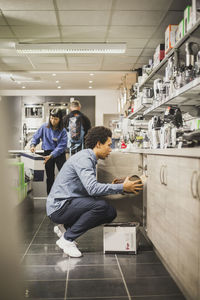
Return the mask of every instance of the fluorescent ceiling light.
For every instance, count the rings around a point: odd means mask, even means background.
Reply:
[[[17,43],[15,44],[15,48],[19,54],[45,54],[70,53],[68,54],[75,53],[102,54],[110,54],[125,53],[126,49],[126,44],[124,43],[117,43],[119,44],[111,43],[40,43],[36,44],[28,43]]]

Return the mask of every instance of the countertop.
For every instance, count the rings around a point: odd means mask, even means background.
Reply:
[[[183,148],[179,149],[177,148],[159,149],[134,149],[130,150],[122,149],[113,149],[113,153],[115,152],[128,153],[132,153],[152,155],[159,155],[174,156],[187,157],[200,158],[200,147],[195,147],[193,148]]]

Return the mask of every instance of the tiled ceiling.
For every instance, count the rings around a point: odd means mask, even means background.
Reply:
[[[191,0],[75,0],[0,0],[0,89],[21,89],[23,84],[28,89],[56,89],[58,85],[51,74],[56,72],[56,78],[62,89],[88,89],[88,83],[89,73],[94,72],[92,89],[117,89],[121,82],[121,78],[126,74],[148,62],[152,57],[156,47],[159,43],[164,42],[164,33],[167,25],[179,23],[183,16],[183,11],[186,6],[191,4]],[[127,44],[127,50],[125,54],[103,55],[92,54],[82,55],[78,54],[58,55],[33,55],[19,56],[13,46],[15,42],[39,43],[58,42],[108,42],[117,43],[122,42]]]

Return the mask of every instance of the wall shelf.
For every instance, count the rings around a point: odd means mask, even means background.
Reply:
[[[183,105],[190,106],[200,106],[200,77],[198,77],[184,86],[177,90],[173,92],[171,96],[166,98],[161,101],[155,101],[153,105],[144,111],[143,116],[150,114],[157,112],[161,112],[164,111],[164,106],[171,105],[178,105],[185,106]]]
[[[163,67],[170,57],[174,54],[176,50],[180,48],[187,39],[191,37],[194,32],[200,27],[200,18],[195,24],[185,35],[182,39],[175,44],[174,48],[170,50],[170,51],[160,63],[159,65],[155,67],[148,77],[139,85],[139,88],[141,88],[145,86],[153,77],[157,75],[158,71]],[[200,41],[200,34],[197,35]]]

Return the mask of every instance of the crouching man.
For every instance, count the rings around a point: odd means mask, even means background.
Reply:
[[[137,194],[142,188],[141,180],[135,181],[130,181],[127,177],[123,184],[105,184],[97,182],[96,175],[96,166],[98,159],[105,159],[112,151],[111,146],[112,142],[111,137],[112,135],[111,130],[102,126],[98,126],[90,129],[86,136],[85,143],[86,149],[82,150],[71,157],[65,163],[57,176],[47,200],[47,214],[52,221],[58,224],[62,224],[63,231],[60,226],[55,226],[54,231],[61,237],[56,243],[64,252],[71,257],[78,257],[82,256],[74,241],[88,230],[102,224],[112,222],[116,216],[116,210],[104,200],[100,199],[102,195],[116,194],[125,191]]]

